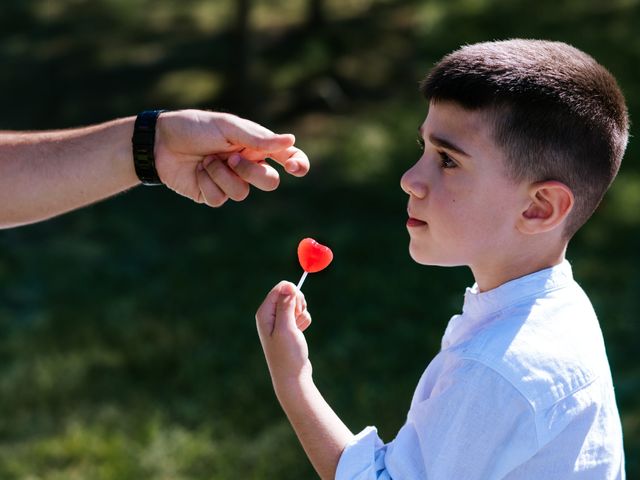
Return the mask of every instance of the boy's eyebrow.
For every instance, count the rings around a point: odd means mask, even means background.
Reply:
[[[429,142],[436,146],[449,150],[463,156],[468,157],[470,156],[466,152],[449,141],[443,138],[437,136],[433,134],[429,134],[428,138]],[[423,131],[421,126],[418,130],[420,136],[423,136]]]
[[[429,137],[429,141],[433,144],[439,147],[447,149],[465,157],[469,157],[469,155],[460,148],[453,144],[447,140],[436,136],[430,133]]]

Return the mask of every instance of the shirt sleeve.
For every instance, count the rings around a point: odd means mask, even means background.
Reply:
[[[387,448],[378,435],[376,427],[367,427],[353,438],[351,443],[347,445],[341,456],[337,469],[336,476],[336,480],[355,480],[384,479],[389,478],[385,473],[386,468],[384,460]]]
[[[534,413],[527,401],[511,383],[492,369],[474,360],[459,360],[443,371],[427,399],[414,401],[406,422],[393,441],[385,445],[371,426],[365,429],[345,448],[338,465],[336,480],[412,479],[447,480],[455,478],[470,480],[500,479],[534,455],[537,449],[537,438]]]

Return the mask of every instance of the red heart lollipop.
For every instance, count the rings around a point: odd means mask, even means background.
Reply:
[[[330,248],[319,243],[313,239],[309,238],[305,238],[299,243],[297,252],[299,261],[304,271],[304,273],[298,285],[298,289],[301,287],[308,273],[313,273],[321,271],[329,265],[333,258],[333,254]]]

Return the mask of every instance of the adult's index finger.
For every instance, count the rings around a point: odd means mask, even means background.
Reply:
[[[285,170],[292,175],[299,177],[306,175],[310,168],[310,162],[305,152],[298,148],[291,146],[284,150],[272,153],[272,154],[268,156],[278,163],[284,166]]]
[[[295,143],[295,136],[291,134],[279,134],[275,133],[263,126],[249,120],[233,116],[225,124],[222,128],[223,133],[226,139],[231,143],[247,148],[260,151],[268,154],[281,151],[290,147]]]

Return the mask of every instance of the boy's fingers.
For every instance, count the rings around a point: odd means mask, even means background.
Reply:
[[[306,300],[303,293],[300,290],[296,289],[296,297],[295,314],[297,318],[302,312],[306,310],[307,306]]]
[[[304,310],[296,319],[296,324],[299,329],[304,332],[310,325],[312,321],[310,314],[307,310]]]
[[[256,320],[258,329],[260,334],[270,336],[276,331],[291,331],[297,328],[303,331],[311,324],[311,317],[309,313],[306,309],[306,301],[303,294],[291,283],[286,281],[281,281],[268,293],[265,299],[256,312]]]

